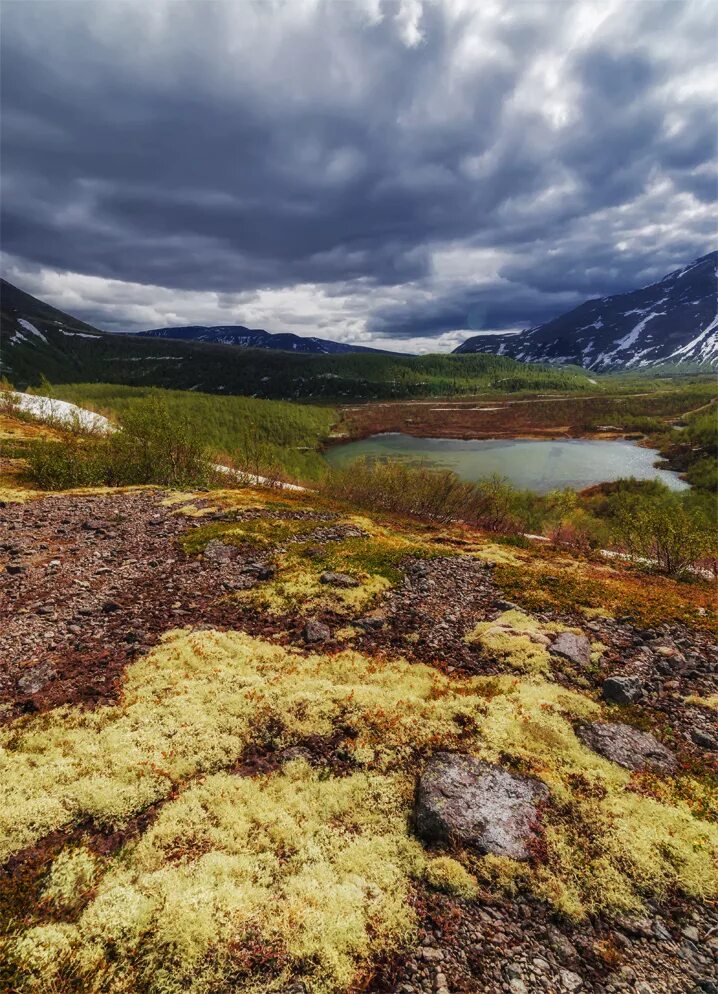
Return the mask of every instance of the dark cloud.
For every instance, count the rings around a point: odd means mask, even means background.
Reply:
[[[141,327],[147,294],[133,285],[175,290],[177,324],[211,291],[213,312],[244,307],[255,292],[277,294],[266,303],[267,325],[288,327],[297,287],[316,286],[316,310],[296,311],[296,325],[351,338],[360,330],[377,337],[426,338],[457,330],[498,330],[538,323],[591,295],[605,295],[650,279],[712,248],[715,140],[712,88],[705,83],[716,64],[711,44],[718,8],[709,3],[506,4],[503,9],[455,0],[422,5],[421,0],[263,4],[223,2],[84,3],[73,0],[22,0],[3,7],[2,60],[2,247],[20,273],[54,269],[79,294],[78,314],[118,326]],[[80,282],[72,274],[128,284],[122,294],[108,284]],[[108,316],[120,297],[128,317]],[[461,257],[478,259],[475,272]]]

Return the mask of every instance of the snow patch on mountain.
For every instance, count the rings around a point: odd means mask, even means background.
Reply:
[[[485,352],[508,356],[530,362],[568,363],[599,371],[652,366],[667,362],[718,364],[718,329],[716,322],[718,279],[718,252],[713,252],[681,269],[674,271],[656,283],[625,293],[588,301],[573,310],[542,325],[532,327],[517,335],[473,336],[456,349],[458,353]]]

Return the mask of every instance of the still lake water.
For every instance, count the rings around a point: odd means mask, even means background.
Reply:
[[[494,474],[506,477],[517,487],[543,493],[568,487],[582,489],[594,484],[632,476],[638,479],[658,479],[674,490],[687,489],[688,485],[673,472],[656,468],[653,463],[658,456],[655,451],[624,440],[532,440],[514,439],[492,440],[462,440],[438,438],[417,438],[399,433],[384,433],[364,439],[330,447],[325,454],[327,461],[333,466],[344,466],[356,459],[365,457],[371,460],[401,460],[411,464],[451,470],[464,480],[477,481]]]

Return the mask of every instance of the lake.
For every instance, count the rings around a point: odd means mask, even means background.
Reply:
[[[477,481],[497,473],[505,477],[518,487],[541,493],[567,488],[583,489],[594,484],[629,477],[640,479],[658,479],[674,490],[688,489],[688,485],[673,472],[656,468],[653,464],[658,455],[655,451],[624,440],[528,440],[522,439],[482,440],[464,440],[437,438],[418,438],[398,433],[386,433],[330,447],[325,454],[327,461],[333,466],[344,466],[356,459],[365,457],[371,460],[401,460],[411,464],[451,470],[464,480]]]

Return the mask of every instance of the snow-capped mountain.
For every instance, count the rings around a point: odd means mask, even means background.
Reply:
[[[711,252],[684,268],[670,273],[657,283],[621,294],[587,301],[573,310],[555,319],[517,334],[480,335],[470,338],[454,351],[460,353],[489,352],[529,362],[569,363],[600,372],[619,369],[634,369],[666,363],[718,364],[718,317],[717,312],[718,252]]]
[[[237,346],[245,348],[273,349],[303,353],[322,354],[339,354],[360,352],[369,353],[382,353],[384,350],[336,342],[315,337],[304,337],[291,333],[271,333],[261,329],[252,329],[242,326],[187,326],[156,329],[140,332],[140,336],[189,340]]]

